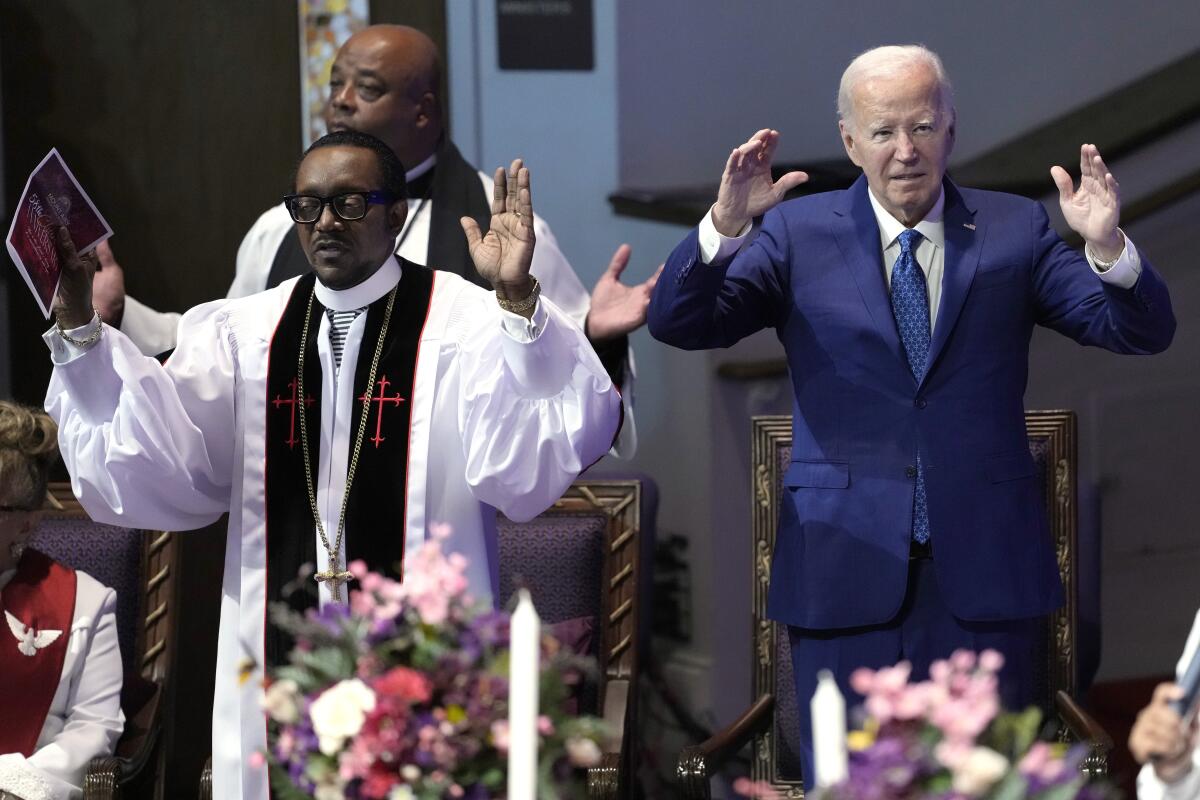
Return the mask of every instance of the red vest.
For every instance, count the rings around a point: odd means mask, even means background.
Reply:
[[[23,555],[16,574],[0,594],[0,604],[4,609],[5,623],[0,629],[0,708],[4,709],[5,724],[0,725],[0,753],[20,753],[27,757],[33,753],[60,682],[74,616],[77,578],[75,572],[36,550],[29,549]]]

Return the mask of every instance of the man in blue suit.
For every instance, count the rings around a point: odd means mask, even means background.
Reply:
[[[785,192],[808,178],[792,172],[772,184],[770,165],[780,134],[764,129],[730,153],[715,203],[702,224],[674,249],[652,297],[648,328],[657,339],[685,349],[724,347],[767,326],[774,327],[786,350],[794,393],[793,447],[774,556],[768,606],[769,616],[789,626],[805,750],[806,784],[811,785],[811,727],[806,714],[818,669],[832,669],[846,695],[851,670],[909,660],[917,676],[957,648],[997,649],[1007,656],[1001,691],[1007,704],[1022,705],[1032,699],[1032,652],[1042,617],[1062,604],[1063,596],[1022,419],[1033,325],[1049,326],[1079,342],[1123,353],[1150,354],[1167,348],[1176,324],[1164,282],[1119,229],[1119,188],[1093,144],[1081,146],[1081,186],[1060,167],[1051,168],[1066,221],[1087,242],[1081,255],[1056,236],[1040,203],[1012,195],[960,188],[944,176],[957,124],[951,86],[936,54],[920,46],[876,48],[854,59],[842,77],[838,123],[846,152],[864,174],[851,188],[779,203]]]

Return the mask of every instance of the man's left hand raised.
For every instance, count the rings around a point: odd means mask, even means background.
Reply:
[[[533,290],[533,283],[529,274],[535,243],[529,172],[520,159],[515,159],[507,172],[502,167],[497,169],[495,174],[490,227],[486,234],[482,234],[475,220],[464,216],[460,221],[467,239],[470,255],[479,274],[492,285],[500,298],[506,301],[519,302],[527,298]]]
[[[1108,170],[1095,145],[1083,144],[1080,151],[1081,182],[1077,190],[1070,176],[1061,166],[1051,167],[1051,175],[1059,190],[1060,206],[1067,224],[1084,239],[1087,247],[1095,258],[1107,262],[1116,260],[1122,253],[1125,239],[1118,228],[1120,213],[1119,184]]]
[[[662,271],[662,266],[645,282],[630,287],[620,282],[620,277],[627,266],[631,255],[631,247],[627,244],[622,244],[613,255],[607,268],[592,290],[589,312],[586,321],[586,334],[591,341],[602,341],[615,338],[630,333],[645,324],[651,293]]]

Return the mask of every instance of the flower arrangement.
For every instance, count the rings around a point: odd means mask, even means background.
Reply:
[[[272,610],[273,620],[297,641],[288,665],[276,670],[265,690],[263,704],[271,721],[269,763],[273,791],[279,800],[435,800],[503,797],[506,790],[509,613],[492,610],[468,594],[464,556],[443,554],[441,544],[449,531],[436,529],[414,558],[403,584],[368,571],[360,561],[349,565],[361,588],[350,593],[349,605],[335,604],[301,615],[281,607]],[[605,731],[600,719],[564,713],[568,690],[563,676],[588,671],[591,665],[561,648],[552,636],[542,635],[540,690],[538,797],[574,796],[583,768],[599,764]]]
[[[948,659],[933,662],[928,681],[909,683],[911,668],[907,662],[878,670],[860,669],[851,674],[851,687],[865,698],[862,708],[863,725],[848,735],[849,762],[846,780],[817,791],[820,800],[896,800],[914,798],[1013,800],[1032,798],[1039,800],[1102,800],[1110,795],[1107,785],[1086,782],[1078,768],[1086,748],[1037,740],[1043,724],[1041,711],[1034,706],[1018,713],[1002,712],[998,691],[998,676],[1004,657],[990,649],[978,655],[962,649]],[[749,797],[772,798],[779,796],[770,785],[743,780],[734,788]]]

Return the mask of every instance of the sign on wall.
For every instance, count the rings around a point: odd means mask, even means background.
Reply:
[[[594,29],[592,0],[497,0],[497,25],[499,66],[500,70],[566,70],[589,71],[594,68]]]

